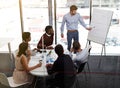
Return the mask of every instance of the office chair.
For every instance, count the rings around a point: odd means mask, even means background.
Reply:
[[[7,77],[4,73],[0,73],[0,84],[2,84],[8,87],[13,88],[21,87],[22,88],[26,88],[24,85],[28,84],[28,82],[19,84],[14,83],[13,77]]]
[[[86,71],[84,69],[86,64],[88,68],[89,73],[90,72],[89,63],[87,62],[83,62],[85,63],[82,63],[79,65],[77,73],[81,73],[83,70]],[[77,63],[79,63],[78,61]]]
[[[83,71],[84,72],[86,81],[87,81],[87,77],[86,72],[84,68],[85,68],[85,64],[87,66],[88,70],[89,74],[90,73],[90,69],[88,61],[89,59],[89,54],[86,58],[88,59],[86,61],[82,63],[79,61],[75,61],[75,66],[77,70],[77,74],[79,74]]]

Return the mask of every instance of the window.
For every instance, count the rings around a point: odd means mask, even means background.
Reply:
[[[36,47],[36,45],[38,42],[40,38],[45,31],[44,32],[45,26],[49,25],[48,12],[48,0],[23,0],[22,3],[22,9],[24,26],[24,31],[29,31],[31,34],[31,38],[32,38],[30,43],[35,47]]]
[[[119,23],[120,19],[120,12],[119,14],[120,11],[115,7],[116,3],[117,3],[120,1],[116,2],[118,1],[115,2],[114,0],[110,0],[110,1],[108,4],[106,0],[100,0],[100,2],[103,2],[98,4],[97,1],[95,0],[92,1],[97,3],[96,4],[100,7],[97,7],[99,10],[99,8],[102,9],[109,10],[113,11],[113,14],[110,27],[109,30],[106,40],[105,46],[106,50],[105,48],[106,52],[105,50],[106,55],[116,55],[117,53],[117,56],[120,52],[120,36],[119,38],[120,30],[119,32],[120,26],[120,21]],[[98,52],[98,54],[101,53],[102,46],[99,44],[97,44],[93,43],[92,47],[93,47],[91,51],[91,53],[97,54]],[[104,4],[106,4],[106,7],[104,7]],[[95,8],[96,8],[96,7],[92,7]]]
[[[17,0],[0,0],[0,51],[8,51],[8,47],[7,44],[9,41],[11,45],[11,49],[14,50],[17,48],[18,48],[19,41],[20,43],[21,41],[21,28],[20,21],[19,6],[19,1]]]

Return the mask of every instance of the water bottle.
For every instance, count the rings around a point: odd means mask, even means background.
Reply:
[[[48,56],[46,56],[46,64],[49,64],[50,62],[50,57]]]

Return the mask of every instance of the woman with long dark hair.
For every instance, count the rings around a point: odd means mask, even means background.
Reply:
[[[15,69],[13,73],[13,78],[15,83],[18,83],[31,82],[31,84],[34,77],[33,76],[29,74],[29,70],[30,71],[41,66],[42,63],[39,63],[34,66],[30,67],[28,65],[30,59],[31,53],[31,52],[28,48],[28,43],[24,42],[22,42],[19,46],[19,50],[17,56],[16,54],[15,63]]]

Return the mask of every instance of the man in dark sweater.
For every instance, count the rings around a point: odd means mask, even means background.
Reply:
[[[37,48],[40,49],[53,49],[53,47],[51,45],[53,44],[54,32],[52,26],[48,25],[47,27],[46,25],[45,32],[41,37],[39,43],[38,41]]]
[[[75,70],[73,62],[70,56],[68,55],[63,54],[64,52],[62,45],[58,44],[55,48],[55,51],[58,56],[57,60],[55,61],[53,65],[49,64],[46,65],[47,69],[48,69],[48,73],[51,74],[55,74],[55,78],[54,79],[53,78],[51,82],[50,78],[48,81],[52,83],[49,84],[52,85],[52,87],[50,88],[54,88],[53,87],[53,85],[57,86],[61,88],[70,88],[73,84],[75,80],[75,78],[76,70]]]

